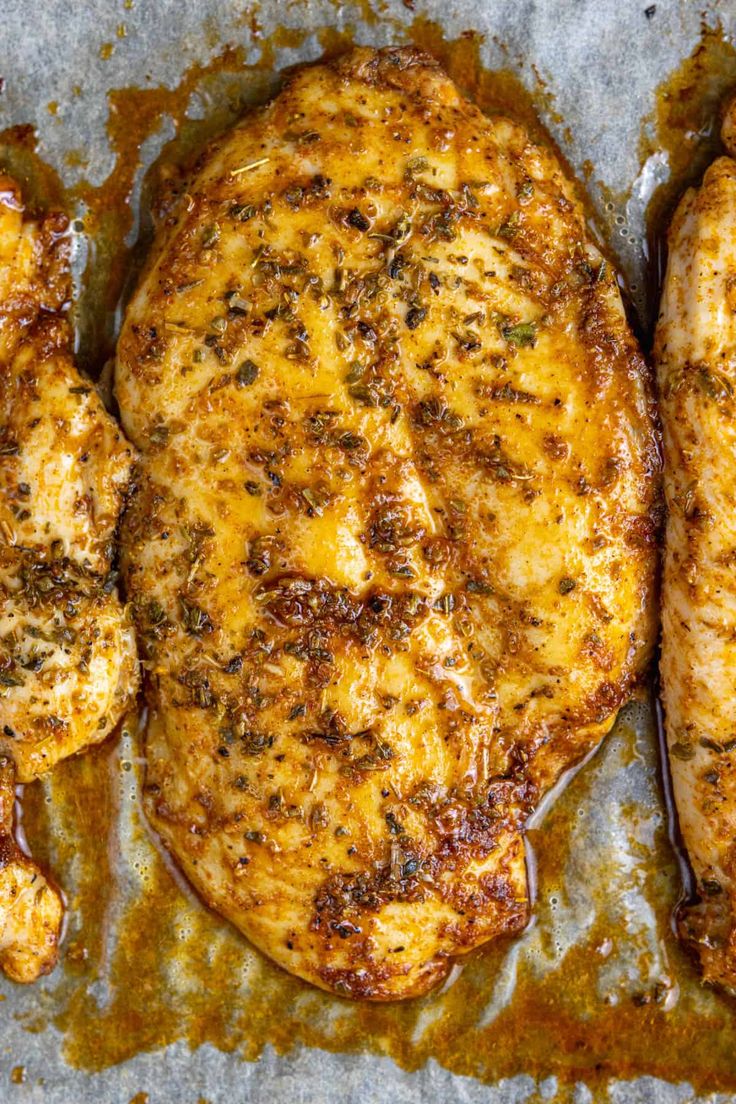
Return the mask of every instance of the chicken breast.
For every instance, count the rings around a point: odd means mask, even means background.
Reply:
[[[522,834],[526,820],[552,782],[600,741],[649,658],[652,643],[657,445],[644,367],[625,320],[614,274],[589,241],[580,204],[553,156],[507,119],[489,120],[461,96],[433,60],[412,48],[355,51],[341,60],[294,73],[279,96],[210,148],[162,225],[146,271],[127,312],[117,351],[116,386],[124,427],[142,455],[142,472],[123,528],[124,571],[144,652],[148,702],[146,805],[151,822],[202,896],[280,965],[322,987],[355,998],[393,999],[421,994],[444,978],[455,956],[526,924],[530,908]]]
[[[19,782],[30,782],[61,759],[105,738],[134,698],[137,686],[137,665],[132,624],[117,595],[112,567],[116,529],[130,475],[133,453],[90,382],[81,378],[70,357],[71,331],[65,312],[70,297],[69,242],[66,217],[54,213],[38,221],[26,217],[17,185],[5,175],[0,176],[0,763],[0,782],[7,792],[9,764]],[[0,946],[12,926],[21,961],[24,930],[30,941],[35,907],[24,889],[22,907],[14,904],[17,887],[10,884],[17,875],[23,885],[33,864],[10,842],[12,801],[5,794],[0,803],[5,812],[0,821]],[[49,941],[45,952],[7,970],[17,980],[28,980],[54,963]],[[34,885],[46,884],[36,869]]]
[[[708,168],[700,188],[686,192],[676,213],[669,235],[669,256],[655,343],[665,443],[665,487],[668,512],[663,600],[661,678],[669,758],[680,827],[697,882],[697,900],[680,911],[680,932],[699,952],[705,979],[736,991],[736,927],[733,920],[736,897],[736,494],[731,481],[732,463],[736,461],[736,401],[734,397],[736,335],[736,161],[725,155]],[[732,108],[724,124],[724,138],[736,156],[736,113]]]

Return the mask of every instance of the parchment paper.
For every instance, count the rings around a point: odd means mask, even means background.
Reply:
[[[549,97],[540,102],[540,115],[572,166],[582,177],[586,162],[594,166],[589,192],[623,265],[635,298],[644,290],[643,217],[650,189],[667,174],[666,157],[640,166],[638,151],[642,120],[653,109],[655,88],[697,44],[702,22],[736,24],[736,3],[700,4],[660,0],[648,15],[649,0],[418,0],[414,6],[391,0],[380,5],[263,1],[256,9],[233,0],[0,0],[0,127],[31,122],[37,129],[40,155],[57,169],[66,185],[103,182],[115,160],[106,136],[109,88],[178,84],[192,63],[205,63],[227,44],[243,46],[247,62],[256,62],[263,48],[254,25],[266,39],[276,26],[304,28],[311,32],[300,47],[275,49],[276,69],[321,56],[319,29],[354,27],[357,41],[374,44],[393,43],[417,15],[438,21],[451,38],[471,29],[485,36],[481,56],[486,67],[511,67],[532,92],[543,82]],[[432,1060],[418,1072],[406,1073],[389,1059],[374,1054],[336,1055],[303,1048],[279,1058],[268,1048],[256,1064],[204,1046],[192,1054],[183,1043],[149,1053],[95,1075],[69,1068],[62,1057],[63,1038],[55,1028],[29,1033],[35,1015],[48,1013],[52,980],[26,990],[0,983],[0,1101],[58,1104],[126,1104],[142,1091],[151,1104],[231,1104],[268,1099],[269,1104],[461,1102],[499,1104],[554,1098],[559,1087],[553,1077],[537,1083],[523,1074],[493,1086],[448,1073]],[[607,992],[661,980],[677,996],[657,939],[654,915],[670,909],[678,878],[674,859],[655,883],[642,875],[665,830],[651,712],[635,706],[575,783],[577,817],[564,873],[565,899],[539,897],[536,923],[511,948],[489,993],[484,1015],[490,1021],[508,999],[519,963],[544,973],[601,915],[628,927],[632,947],[608,958],[599,983]],[[667,1104],[694,1099],[691,1088],[649,1078],[610,1085],[608,1096],[618,1104]],[[119,847],[134,850],[130,828],[137,803],[137,773],[121,779]],[[166,121],[144,150],[142,172],[173,133]],[[80,234],[77,246],[78,280],[88,258],[89,243]],[[194,91],[190,112],[196,118],[212,106]],[[82,147],[87,162],[82,168],[69,164],[68,151]],[[27,1072],[24,1084],[13,1084],[10,1072],[21,1060]],[[573,1093],[577,1104],[586,1104],[592,1093],[581,1083]],[[610,194],[630,195],[627,206],[610,208]],[[132,239],[138,231],[138,193],[134,191]],[[141,882],[131,877],[129,892],[141,892]],[[543,847],[544,824],[536,834]]]

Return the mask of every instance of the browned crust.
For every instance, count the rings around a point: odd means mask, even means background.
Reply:
[[[239,645],[237,672],[191,670],[200,651],[218,649],[228,666],[230,614],[204,576],[165,609],[150,605],[150,576],[140,560],[146,549],[190,523],[188,498],[146,473],[127,519],[127,578],[152,666],[172,669],[149,680],[149,693],[161,717],[175,699],[178,719],[161,720],[149,742],[147,809],[155,825],[209,904],[228,915],[278,962],[321,986],[364,999],[394,999],[423,992],[445,975],[450,959],[499,934],[520,930],[530,910],[516,874],[523,821],[557,773],[584,755],[609,726],[649,656],[654,629],[650,608],[656,563],[658,445],[650,394],[633,393],[647,378],[645,363],[586,256],[583,217],[556,163],[518,128],[501,121],[487,149],[488,161],[503,157],[511,175],[537,172],[551,222],[566,226],[574,244],[551,242],[533,222],[508,225],[521,192],[503,193],[494,212],[408,174],[392,186],[418,210],[416,231],[423,255],[452,237],[463,220],[493,237],[510,233],[524,288],[545,305],[545,325],[574,325],[583,374],[574,382],[590,407],[602,399],[618,424],[642,423],[630,467],[566,465],[573,443],[549,435],[541,452],[546,473],[554,462],[567,494],[601,496],[609,512],[602,519],[625,564],[637,567],[631,631],[617,651],[592,630],[577,653],[591,673],[586,690],[565,701],[565,667],[540,668],[541,693],[519,704],[506,700],[497,728],[499,761],[490,781],[499,790],[491,824],[481,824],[459,779],[442,797],[455,805],[447,838],[432,828],[437,812],[402,790],[412,824],[395,851],[390,820],[362,838],[358,873],[336,849],[324,875],[310,859],[325,833],[318,823],[303,862],[317,883],[301,911],[298,931],[285,947],[257,912],[273,887],[267,843],[288,827],[279,806],[260,808],[258,796],[234,810],[220,796],[243,753],[242,792],[280,756],[301,764],[312,754],[336,775],[332,794],[348,810],[375,791],[379,814],[390,811],[393,756],[372,731],[334,717],[324,721],[321,705],[335,661],[373,663],[423,626],[431,612],[401,574],[409,555],[424,556],[422,571],[443,572],[456,612],[496,620],[503,644],[495,661],[501,678],[506,666],[535,669],[534,598],[515,598],[494,585],[493,564],[479,561],[472,537],[463,534],[462,509],[444,510],[442,534],[429,539],[391,482],[390,465],[367,467],[368,444],[356,433],[344,460],[328,426],[320,438],[315,482],[283,474],[289,457],[316,445],[292,415],[287,388],[248,412],[247,422],[265,427],[240,447],[257,472],[252,485],[287,522],[303,514],[329,506],[334,469],[349,464],[351,479],[364,479],[371,508],[359,534],[376,572],[395,572],[388,583],[338,587],[328,576],[292,561],[288,524],[275,534],[249,531],[237,570],[247,575],[264,615],[257,619],[273,660],[296,656],[301,664],[295,684],[273,684],[270,725],[240,684],[258,673],[254,653]],[[267,183],[267,201],[245,174],[242,199],[230,180],[258,161],[250,139],[278,155],[278,143],[289,130],[288,98],[327,73],[331,94],[397,90],[402,123],[435,124],[438,149],[451,133],[480,135],[488,122],[461,98],[435,61],[413,48],[358,50],[326,67],[292,75],[282,96],[232,135],[249,153],[233,171],[200,164],[208,186],[193,184],[148,266],[150,300],[123,331],[120,357],[135,386],[167,386],[167,337],[158,317],[200,259],[203,222],[232,203],[267,204],[270,229],[288,204],[334,235],[360,256],[362,232],[395,244],[379,217],[372,227],[367,215],[370,187],[345,188],[338,172],[322,172],[318,144],[310,146],[311,173],[282,168]],[[508,488],[508,509],[527,508],[535,500],[534,473],[512,455],[517,437],[463,424],[440,372],[415,396],[401,374],[401,356],[385,342],[387,320],[358,305],[365,289],[377,290],[374,268],[349,272],[349,291],[334,291],[338,325],[350,324],[357,349],[370,349],[370,366],[351,393],[357,405],[404,411],[413,462],[430,488],[454,465],[460,484],[477,473]],[[371,948],[381,910],[428,900],[450,905],[437,936],[449,950],[404,965]],[[232,422],[239,417],[229,362],[261,324],[237,311],[222,337],[209,340],[220,362],[210,408]],[[276,246],[264,266],[264,285],[274,297],[316,274],[327,292],[332,280],[315,271],[298,243]],[[206,867],[222,860],[221,841],[237,831],[238,816],[257,819],[240,884]],[[460,757],[473,718],[441,699],[436,728]],[[177,724],[188,729],[179,753],[192,755],[192,801],[174,799],[178,766],[167,759],[167,741],[179,739]],[[519,402],[519,417],[542,401],[515,389],[506,377],[478,397],[495,404]],[[544,616],[565,619],[575,582],[561,577]],[[173,580],[189,576],[192,560],[170,540],[167,568]],[[506,846],[495,868],[464,884],[463,871]],[[536,701],[554,698],[556,680],[562,702],[552,718],[536,722]],[[196,546],[199,562],[215,563],[215,529]],[[306,345],[295,306],[283,338]],[[187,670],[168,663],[181,643],[182,629],[199,643],[185,642]],[[459,376],[475,347],[460,336],[456,353]],[[166,459],[166,434],[147,456],[152,469]],[[421,324],[427,314],[414,302],[405,328]],[[625,475],[627,505],[618,505],[612,488]],[[188,460],[172,438],[171,459],[184,472]],[[280,312],[262,297],[273,330],[279,334]],[[229,166],[227,138],[209,152]],[[217,747],[214,716],[233,742]],[[386,166],[410,156],[389,146]],[[610,394],[613,378],[621,380],[621,394]],[[429,889],[415,877],[419,861]],[[335,420],[336,435],[352,429]],[[516,353],[507,349],[509,377]]]

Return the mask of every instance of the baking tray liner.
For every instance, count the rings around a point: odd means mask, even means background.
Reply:
[[[672,1079],[656,1060],[618,1064],[620,1079],[606,1075],[612,1048],[604,1036],[577,1057],[551,1052],[531,1070],[524,1065],[523,1022],[514,1052],[491,1060],[495,1026],[508,1012],[523,977],[527,994],[569,963],[571,991],[576,988],[575,948],[596,946],[599,955],[586,981],[589,999],[623,1010],[652,1000],[681,1026],[692,1013],[701,1036],[708,1025],[722,1070],[736,1008],[699,986],[695,970],[678,951],[669,926],[682,874],[671,843],[658,766],[652,702],[646,697],[626,709],[613,733],[531,833],[531,866],[539,854],[535,919],[521,938],[466,965],[462,984],[474,986],[475,1003],[453,1036],[453,986],[384,1021],[340,1001],[273,980],[275,972],[223,922],[208,916],[192,894],[172,879],[168,888],[175,905],[165,946],[168,1029],[151,1022],[148,1049],[126,1053],[126,1024],[110,1012],[120,971],[117,943],[126,911],[149,890],[152,868],[162,861],[142,821],[139,799],[141,766],[134,723],[117,746],[68,767],[62,784],[51,777],[29,797],[46,832],[47,858],[72,899],[65,966],[27,990],[0,983],[0,1101],[220,1104],[268,1099],[273,1104],[463,1101],[496,1104],[570,1097],[581,1104],[595,1097],[666,1104],[695,1099],[680,1062]],[[317,58],[346,39],[379,46],[439,32],[452,41],[471,31],[483,67],[512,71],[533,97],[542,123],[587,189],[597,220],[621,266],[645,334],[652,307],[646,213],[650,197],[669,175],[668,153],[656,148],[656,92],[711,27],[725,42],[736,25],[736,4],[649,3],[643,0],[459,0],[341,4],[319,2],[242,4],[231,0],[83,0],[79,2],[2,0],[0,7],[0,128],[32,124],[38,143],[36,153],[72,192],[79,220],[74,227],[80,357],[87,368],[99,371],[115,322],[114,302],[103,294],[105,280],[122,284],[100,230],[105,221],[100,189],[120,167],[108,124],[116,102],[109,92],[134,87],[140,93],[126,102],[132,131],[146,103],[139,90],[178,89],[188,74],[184,128],[201,138],[277,87],[279,69]],[[129,192],[126,218],[116,226],[128,247],[146,236],[146,171],[177,134],[173,107],[146,137]],[[189,1045],[208,1034],[192,1027],[211,955],[228,954],[236,976],[221,999],[227,1047]],[[99,885],[81,861],[86,802],[106,801],[109,835],[99,841]],[[74,1009],[82,1002],[99,1029],[117,1034],[97,1063],[75,1037]],[[104,900],[96,962],[84,962],[85,901]],[[254,990],[263,994],[256,1021],[238,1020],[238,1006],[252,1007]],[[147,980],[131,954],[126,984],[144,988]],[[262,1027],[270,999],[281,1032]],[[699,1055],[709,1040],[695,1036],[691,1043]],[[151,1001],[151,1020],[161,1016],[161,1002]],[[581,1022],[595,1012],[576,1003]],[[504,1070],[503,1078],[487,1081],[492,1068]],[[564,1074],[571,1066],[581,1072],[569,1083]],[[202,1014],[212,1016],[216,993]],[[77,805],[68,795],[78,783]]]

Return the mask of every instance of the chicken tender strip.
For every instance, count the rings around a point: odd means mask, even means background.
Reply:
[[[670,767],[680,828],[697,884],[697,900],[680,909],[679,932],[699,953],[704,979],[736,992],[736,695],[736,412],[736,162],[734,107],[728,111],[722,134],[730,156],[719,157],[707,170],[700,188],[687,191],[679,205],[669,232],[669,256],[656,334],[655,349],[665,446],[665,489],[668,514],[664,573],[661,679]]]
[[[27,217],[16,183],[0,174],[0,757],[19,782],[32,782],[60,760],[106,738],[134,698],[139,680],[132,624],[118,596],[112,569],[117,525],[130,477],[133,453],[90,381],[78,374],[71,357],[71,330],[66,313],[70,295],[68,226],[66,216],[54,212],[38,220]],[[3,960],[11,977],[26,981],[51,967],[55,944],[50,936],[41,953],[37,925],[50,932],[62,912],[49,904],[53,891],[32,894],[25,884],[32,871],[36,888],[46,885],[34,865],[9,844],[2,853],[13,858],[3,866],[4,893],[0,900],[0,928],[15,948]],[[28,939],[28,957],[23,959],[23,925]],[[14,891],[7,879],[20,878]]]

